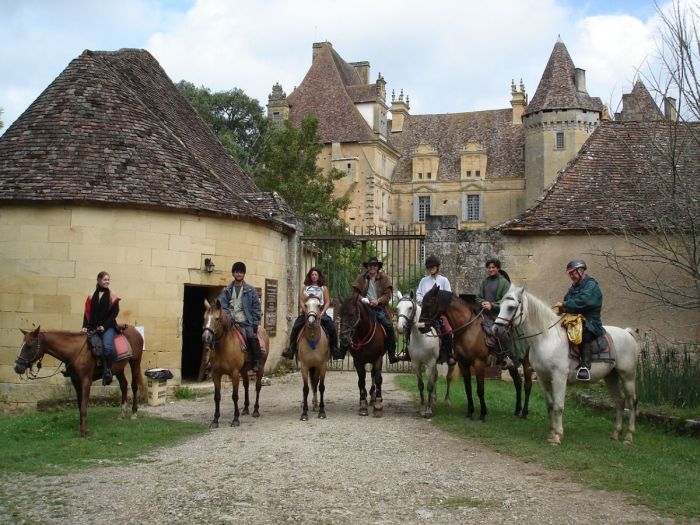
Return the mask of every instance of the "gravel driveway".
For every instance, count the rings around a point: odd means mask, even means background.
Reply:
[[[300,422],[301,379],[298,373],[275,379],[261,391],[261,418],[242,417],[239,429],[227,426],[232,418],[230,387],[223,393],[221,427],[175,447],[158,450],[127,466],[110,465],[58,477],[17,476],[3,488],[15,507],[23,508],[24,523],[100,524],[195,523],[393,524],[522,523],[530,524],[599,523],[674,523],[641,506],[631,504],[618,494],[589,490],[560,474],[501,455],[469,441],[458,439],[433,427],[430,422],[418,417],[409,396],[394,386],[391,373],[384,376],[385,417],[357,417],[357,378],[353,372],[333,373],[327,377],[327,419],[319,420],[312,413],[308,422]],[[180,401],[161,407],[142,407],[144,413],[208,423],[213,415],[213,400],[209,397],[191,401]],[[7,511],[0,505],[0,523],[10,523]]]

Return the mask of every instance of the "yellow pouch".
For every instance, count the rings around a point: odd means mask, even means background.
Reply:
[[[568,337],[571,343],[578,345],[582,342],[583,322],[585,319],[584,315],[567,313],[562,315],[562,325],[566,328]]]

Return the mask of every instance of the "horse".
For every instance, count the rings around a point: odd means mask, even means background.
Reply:
[[[32,331],[21,330],[23,334],[23,343],[14,365],[15,372],[19,374],[31,374],[36,378],[33,369],[34,363],[40,369],[42,360],[45,354],[49,354],[63,363],[76,393],[79,412],[79,435],[84,438],[87,434],[87,410],[91,387],[94,381],[103,378],[97,360],[88,347],[88,336],[78,332],[54,331],[40,331],[40,326]],[[118,418],[123,419],[128,413],[127,393],[128,383],[124,371],[128,362],[131,371],[132,383],[132,396],[131,419],[136,419],[138,410],[137,397],[142,381],[140,364],[143,352],[143,337],[133,326],[127,326],[123,333],[131,346],[132,355],[127,359],[112,362],[112,372],[117,378],[121,392],[121,408]]]
[[[229,375],[232,381],[232,398],[234,406],[234,417],[230,424],[231,428],[240,426],[239,415],[249,415],[249,370],[252,370],[249,354],[243,350],[243,341],[245,337],[228,315],[224,312],[218,299],[212,305],[205,299],[205,308],[202,341],[211,363],[211,376],[214,386],[215,411],[213,420],[209,423],[209,428],[218,428],[219,424],[221,393],[221,379],[224,374]],[[268,355],[269,341],[267,334],[261,326],[257,332],[264,342],[261,346],[262,365],[256,374],[256,397],[252,417],[259,417],[259,398],[264,372],[264,366]],[[244,391],[244,400],[243,411],[239,411],[238,401],[239,397],[238,390],[241,377],[243,381]]]
[[[453,330],[455,356],[463,379],[467,398],[467,411],[466,418],[473,419],[474,409],[471,382],[471,367],[473,366],[477,382],[477,394],[480,404],[479,420],[484,422],[488,411],[484,397],[484,377],[490,350],[486,343],[486,335],[481,325],[482,314],[473,312],[476,305],[469,304],[451,292],[442,290],[436,285],[423,297],[422,310],[419,320],[427,326],[435,326],[442,315],[446,316]],[[513,364],[507,368],[513,380],[516,393],[516,402],[514,415],[526,419],[529,412],[529,400],[532,384],[532,370],[526,355],[523,361],[525,399],[523,403],[521,395],[523,382],[517,367]]]
[[[520,325],[533,340],[530,352],[531,361],[543,390],[548,412],[549,424],[548,442],[559,445],[563,437],[563,425],[562,420],[567,383],[576,383],[576,370],[579,360],[569,357],[569,343],[566,330],[560,323],[560,319],[548,305],[522,288],[512,285],[507,294],[502,300],[500,312],[494,328],[499,332],[512,325]],[[625,405],[629,408],[629,422],[624,444],[632,444],[635,430],[637,403],[635,387],[637,363],[640,347],[631,330],[608,325],[604,328],[612,339],[616,360],[607,362],[593,362],[591,370],[591,382],[604,378],[616,406],[616,415],[612,439],[617,441],[622,431]],[[625,397],[620,395],[620,386]]]
[[[320,316],[321,312],[320,298],[312,295],[307,298],[304,305],[305,317],[305,324],[303,335],[299,340],[298,347],[297,359],[300,364],[303,382],[303,411],[299,420],[308,421],[308,405],[309,383],[313,391],[312,410],[318,410],[318,419],[326,419],[324,399],[326,366],[330,356],[328,336],[322,328]],[[320,404],[317,398],[317,390],[320,394]]]
[[[383,328],[376,318],[375,312],[357,296],[342,300],[340,311],[340,345],[342,350],[350,350],[358,377],[358,385],[360,396],[358,415],[367,417],[368,411],[365,364],[371,364],[371,371],[372,385],[370,389],[370,401],[373,407],[373,416],[381,418],[383,414],[382,385],[382,371],[383,357],[385,353],[385,333]]]
[[[436,331],[429,333],[420,333],[418,320],[421,314],[421,306],[416,302],[413,292],[405,296],[398,290],[395,295],[397,301],[395,306],[397,313],[397,329],[399,333],[404,335],[415,374],[417,378],[417,384],[420,395],[420,404],[419,411],[420,415],[427,419],[432,418],[437,392],[436,386],[438,374],[437,363],[439,357],[440,339]],[[449,405],[449,389],[452,378],[453,366],[448,368],[448,372],[446,376],[447,386],[445,401]],[[426,368],[428,379],[427,391],[428,395],[427,403],[424,396],[423,364]]]

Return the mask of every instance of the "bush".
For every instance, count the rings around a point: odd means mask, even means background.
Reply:
[[[178,387],[175,391],[175,398],[179,400],[196,399],[197,395],[195,391],[188,387]]]
[[[662,348],[658,342],[651,342],[643,345],[637,372],[639,386],[638,390],[640,402],[656,405],[662,405],[666,404],[680,408],[692,408],[700,405],[700,360],[697,355],[684,348]]]

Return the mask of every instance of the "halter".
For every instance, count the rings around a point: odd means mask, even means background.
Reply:
[[[37,376],[42,367],[42,361],[45,354],[42,350],[41,332],[36,335],[36,343],[34,353],[30,358],[25,358],[21,356],[22,350],[26,345],[26,343],[23,344],[20,350],[20,355],[17,357],[16,362],[25,366],[25,372],[27,379],[31,380],[44,379],[52,377],[56,375],[60,372],[62,366],[66,366],[66,363],[59,359],[58,358],[59,363],[54,372],[45,376]],[[78,353],[79,355],[87,346],[87,337]],[[33,372],[33,364],[35,361],[37,365],[37,372]]]
[[[408,347],[411,338],[411,334],[412,328],[415,323],[415,319],[417,311],[416,304],[415,300],[408,296],[402,296],[397,303],[397,305],[403,302],[411,302],[412,308],[412,314],[410,318],[404,314],[400,314],[397,316],[397,320],[402,318],[406,320],[407,325],[406,327],[406,331],[404,335],[404,347]]]
[[[220,318],[217,322],[221,328],[220,333],[217,337],[216,331],[209,326],[209,323],[203,327],[203,333],[207,332],[211,333],[214,340],[214,345],[220,341],[223,336],[225,331],[225,327],[223,323]],[[211,316],[210,321],[214,318]]]
[[[355,331],[360,322],[362,317],[361,306],[357,301],[353,303],[358,314],[357,319],[349,328],[340,331],[341,338],[344,335],[349,338],[351,346],[351,350],[357,350],[372,340],[376,332],[378,321],[375,320],[373,324],[373,329],[365,339],[360,341],[355,341],[354,336]],[[341,320],[341,326],[342,324],[342,318]]]
[[[503,326],[507,330],[512,329],[517,318],[517,325],[521,324],[524,315],[523,300],[517,301],[516,299],[517,304],[516,309],[510,320],[504,320],[499,313],[499,315],[494,322],[493,324]],[[523,340],[535,337],[543,334],[543,330],[536,333],[525,336],[518,337],[519,340]],[[561,316],[557,321],[548,327],[547,330],[551,330],[555,326],[561,323],[563,318]]]

